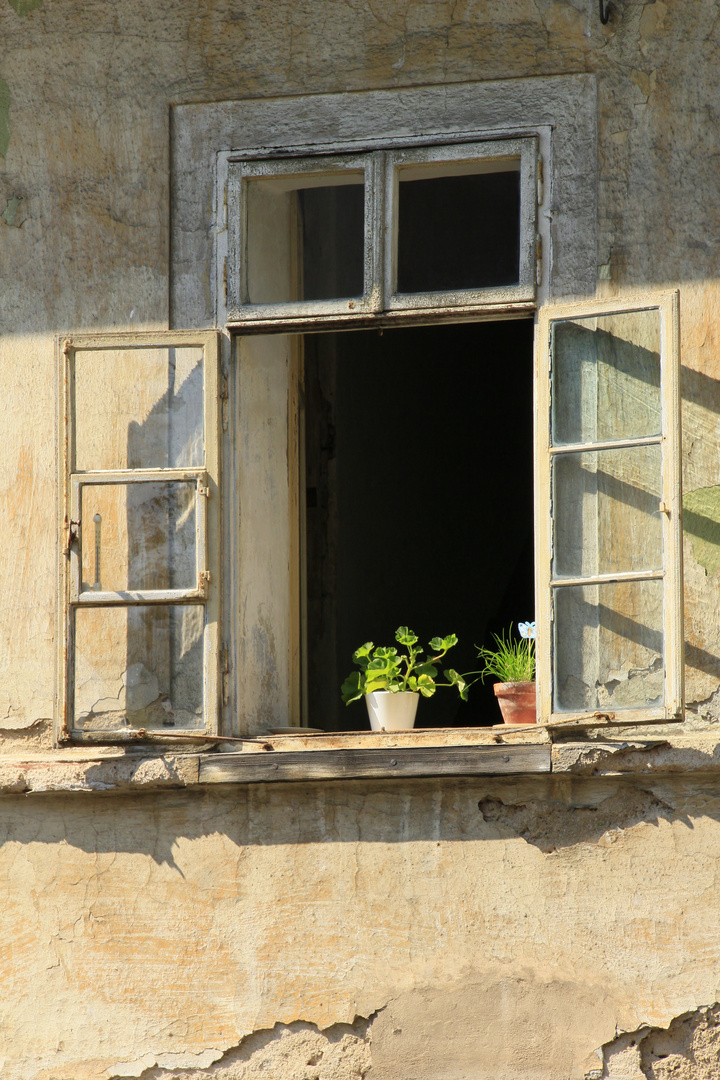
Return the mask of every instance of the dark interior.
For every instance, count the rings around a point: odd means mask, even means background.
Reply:
[[[318,187],[298,190],[298,197],[302,227],[302,300],[318,300],[362,296],[364,292],[364,184],[349,184],[336,186]]]
[[[516,171],[404,181],[399,182],[398,266],[397,293],[427,292],[482,288],[518,283],[519,277],[520,174]]]
[[[534,617],[532,390],[532,322],[516,321],[305,335],[305,428],[307,527],[308,725],[333,730],[357,730],[369,727],[364,702],[343,706],[338,687],[353,668],[352,652],[365,641],[391,645],[398,625],[406,624],[426,642],[435,635],[457,634],[460,642],[448,656],[448,665],[462,672],[477,669],[475,645],[491,644],[491,634]],[[490,680],[472,688],[469,702],[461,703],[456,692],[445,688],[420,704],[417,727],[488,725],[501,722]]]

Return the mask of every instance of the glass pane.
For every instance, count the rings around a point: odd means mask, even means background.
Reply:
[[[310,174],[253,179],[247,182],[248,301],[259,304],[352,297],[362,297],[364,289],[364,172],[356,170],[332,176],[314,176]]]
[[[659,505],[661,498],[661,447],[656,445],[623,449],[558,455],[553,459],[554,577],[577,577],[636,570],[653,570],[662,568],[662,523]]]
[[[114,350],[78,350],[75,356],[75,429],[76,471],[130,468],[200,467],[204,464],[203,404],[203,350],[199,348],[127,348]]]
[[[519,279],[520,209],[520,180],[519,163],[507,158],[500,168],[483,163],[407,167],[399,170],[399,204],[397,293],[448,291],[456,289],[474,289],[515,284]]]
[[[195,588],[197,584],[196,533],[196,487],[195,483],[170,481],[122,484],[84,485],[81,493],[82,547],[82,590],[113,591],[182,588]]]
[[[657,309],[641,311],[554,322],[552,328],[552,370],[553,386],[552,435],[554,445],[596,442],[661,434],[660,365],[660,315]]]
[[[120,730],[128,728],[197,728],[203,726],[203,638],[205,611],[203,605],[155,606],[75,608],[74,727],[81,730]]]
[[[569,586],[555,589],[554,648],[554,691],[553,712],[574,711],[617,710],[631,708],[661,707],[664,702],[663,623],[663,584],[660,580],[592,586]]]

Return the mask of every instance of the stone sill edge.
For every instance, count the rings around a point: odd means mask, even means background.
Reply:
[[[682,775],[720,777],[720,739],[712,732],[647,738],[632,737],[622,741],[571,741],[551,743],[549,739],[509,739],[500,743],[428,746],[413,748],[387,746],[361,750],[295,751],[278,750],[264,753],[167,753],[158,755],[73,753],[73,757],[42,756],[0,757],[0,794],[84,793],[89,794],[148,793],[169,788],[203,788],[220,784],[242,785],[269,782],[314,782],[343,779],[375,780],[380,779],[513,777],[546,775],[586,778]]]

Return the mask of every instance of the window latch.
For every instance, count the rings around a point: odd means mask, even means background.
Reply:
[[[658,511],[670,517],[670,506],[666,502],[662,501],[659,504]]]
[[[67,533],[67,543],[64,554],[69,555],[71,547],[79,542],[80,534],[80,521],[70,520]]]

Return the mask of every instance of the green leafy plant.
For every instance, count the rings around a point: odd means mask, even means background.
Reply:
[[[434,637],[429,644],[430,655],[423,659],[423,649],[417,648],[418,636],[404,626],[396,631],[395,637],[398,644],[405,647],[405,651],[400,653],[396,647],[374,646],[374,642],[367,642],[353,653],[353,659],[360,670],[352,672],[342,685],[341,692],[343,701],[348,704],[372,692],[385,691],[396,693],[405,691],[418,692],[425,697],[431,697],[439,686],[457,687],[461,698],[466,701],[469,687],[462,676],[453,669],[445,669],[442,673],[447,682],[437,682],[438,663],[457,642],[457,637],[453,634],[443,638]]]
[[[512,623],[506,634],[493,635],[497,648],[493,649],[483,647],[478,649],[478,657],[484,665],[479,672],[470,674],[479,674],[482,682],[489,675],[495,676],[501,683],[520,682],[533,682],[535,675],[535,623],[519,623],[520,640],[512,639]]]

